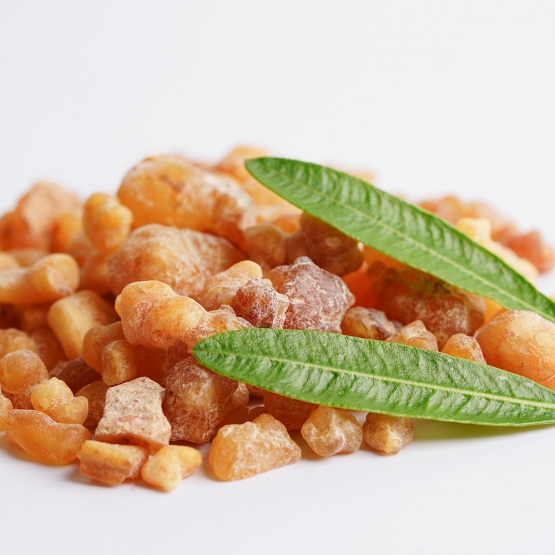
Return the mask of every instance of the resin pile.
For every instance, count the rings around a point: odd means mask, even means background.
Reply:
[[[82,204],[74,195],[54,183],[38,182],[0,221],[0,432],[39,462],[59,464],[78,463],[81,474],[110,486],[141,477],[149,485],[170,491],[202,464],[202,454],[194,447],[212,441],[207,460],[219,480],[237,480],[299,461],[302,451],[289,432],[299,429],[303,441],[320,457],[357,451],[364,440],[376,454],[396,454],[414,438],[410,419],[369,413],[362,424],[349,411],[298,401],[221,376],[199,364],[190,351],[201,340],[216,333],[252,327],[314,330],[388,341],[450,354],[516,372],[555,390],[555,325],[532,312],[505,310],[493,301],[465,292],[363,246],[332,227],[300,211],[256,182],[245,170],[244,160],[266,153],[239,147],[216,166],[194,163],[178,155],[147,158],[128,172],[115,196],[96,192]],[[523,233],[486,205],[446,197],[420,205],[451,222],[532,281],[555,264],[554,254],[537,232]]]

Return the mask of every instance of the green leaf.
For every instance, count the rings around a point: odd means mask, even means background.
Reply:
[[[323,332],[250,328],[211,336],[194,346],[193,353],[202,364],[223,375],[281,394],[308,402],[362,411],[369,411],[401,416],[497,426],[520,426],[555,423],[555,392],[523,377],[485,365],[427,350],[391,343]]]
[[[301,209],[335,227],[351,237],[404,263],[436,276],[457,287],[492,299],[508,309],[532,310],[555,323],[555,303],[541,293],[522,276],[499,258],[441,219],[413,205],[383,191],[351,175],[318,165],[279,158],[259,158],[246,161],[246,168],[259,182]]]

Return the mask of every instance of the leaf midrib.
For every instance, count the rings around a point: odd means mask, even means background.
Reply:
[[[364,212],[360,211],[348,204],[343,203],[317,189],[313,188],[306,184],[293,178],[288,175],[266,165],[262,162],[258,162],[267,170],[286,179],[327,199],[339,206],[361,215],[365,219],[371,222],[376,223],[393,234],[407,240],[421,249],[429,253],[434,257],[447,262],[461,271],[465,274],[476,279],[487,286],[496,290],[506,297],[508,297],[520,306],[524,305],[531,310],[546,315],[534,305],[527,302],[519,297],[513,295],[505,289],[498,286],[492,281],[488,281],[479,275],[472,272],[467,268],[463,266],[421,243],[416,241],[411,237],[402,233],[394,228]],[[501,259],[494,254],[487,252],[503,263]],[[486,250],[482,246],[476,243],[477,248]],[[545,317],[551,319],[550,315]],[[453,227],[453,230],[460,232]]]
[[[204,351],[200,348],[197,352],[202,352],[210,354],[231,355],[236,357],[240,356],[249,359],[258,359],[282,363],[301,365],[321,370],[325,370],[339,372],[378,380],[383,382],[396,383],[462,395],[469,395],[476,397],[498,401],[534,407],[545,408],[551,410],[555,410],[555,404],[540,401],[536,401],[519,398],[508,397],[491,393],[479,392],[474,390],[460,389],[432,384],[391,377],[380,375],[363,373],[348,369],[335,367],[324,364],[318,364],[307,362],[294,361],[273,356],[250,354],[245,354],[229,351],[212,349]]]

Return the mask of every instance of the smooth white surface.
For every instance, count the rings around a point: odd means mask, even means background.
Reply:
[[[41,177],[55,178],[84,196],[96,190],[114,192],[125,171],[145,155],[179,150],[198,158],[216,160],[238,143],[264,146],[279,155],[376,171],[376,184],[414,199],[453,191],[466,199],[488,199],[525,229],[539,227],[554,244],[555,106],[555,5],[551,2],[282,1],[278,3],[206,1],[200,2],[13,2],[2,5],[0,20],[0,202],[5,211],[32,182]],[[309,455],[296,465],[237,483],[223,484],[212,479],[207,466],[167,496],[133,483],[114,489],[88,485],[74,467],[56,468],[20,461],[20,452],[0,436],[0,517],[3,553],[160,553],[164,552],[237,553],[498,553],[552,553],[554,428],[508,431],[418,421],[415,442],[397,457],[381,457],[367,450],[318,462]],[[554,280],[544,286],[547,293],[555,292]]]

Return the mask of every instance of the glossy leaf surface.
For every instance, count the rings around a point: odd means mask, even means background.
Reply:
[[[381,190],[351,175],[314,164],[279,158],[259,158],[246,161],[245,165],[251,174],[261,183],[296,206],[342,231],[357,240],[411,266],[436,276],[464,290],[493,299],[508,309],[532,310],[555,323],[555,303],[538,291],[535,287],[498,257],[440,218]]]
[[[400,416],[499,426],[520,426],[555,423],[555,392],[523,377],[481,364],[435,352],[377,340],[367,340],[339,334],[308,331],[250,328],[211,336],[194,346],[193,353],[202,364],[223,375],[294,398],[314,403],[362,411],[378,412]]]

